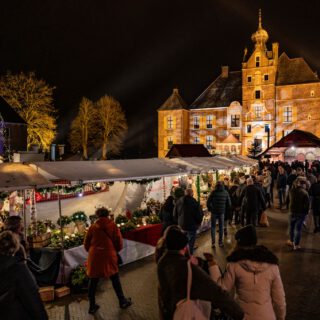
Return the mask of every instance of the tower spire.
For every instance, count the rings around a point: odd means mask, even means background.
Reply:
[[[258,29],[262,29],[262,11],[260,7],[259,12],[259,22]]]

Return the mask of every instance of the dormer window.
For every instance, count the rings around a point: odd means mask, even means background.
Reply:
[[[260,56],[256,56],[255,59],[255,66],[258,67],[260,66]]]

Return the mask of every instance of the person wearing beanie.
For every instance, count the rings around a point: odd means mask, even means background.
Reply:
[[[236,297],[236,301],[245,313],[245,320],[284,320],[286,315],[286,307],[285,294],[278,265],[278,258],[270,251],[265,247],[261,245],[257,245],[257,235],[254,225],[249,225],[239,230],[235,235],[236,247],[234,250],[227,258],[227,262],[226,271],[222,277],[219,267],[211,253],[206,253],[205,256],[209,263],[209,270],[211,278],[224,289],[230,292],[235,291]]]
[[[173,225],[168,227],[165,232],[163,239],[166,249],[159,259],[157,268],[158,280],[158,298],[160,318],[164,320],[172,320],[178,302],[186,299],[187,293],[188,265],[189,256],[188,243],[188,238],[184,232],[177,226]],[[191,299],[194,300],[200,299],[214,303],[216,307],[220,309],[234,319],[243,319],[244,313],[227,292],[218,285],[198,266],[193,262],[197,259],[191,259],[192,276]]]

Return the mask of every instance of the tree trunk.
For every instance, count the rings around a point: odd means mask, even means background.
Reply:
[[[82,147],[83,149],[83,157],[86,161],[88,158],[88,156],[87,147],[84,143]]]
[[[102,158],[101,156],[102,160],[106,160],[107,158],[107,143],[103,143],[102,146]]]

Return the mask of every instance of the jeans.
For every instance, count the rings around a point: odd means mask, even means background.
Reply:
[[[224,231],[224,215],[222,214],[223,215],[216,214],[212,214],[211,217],[211,232],[212,242],[214,245],[215,241],[215,232],[216,222],[218,219],[219,227],[219,243],[222,243]]]
[[[119,304],[122,304],[125,299],[122,288],[120,280],[119,273],[117,273],[109,277],[112,282],[112,285],[115,292],[118,298],[119,302]],[[99,279],[100,278],[90,278],[89,282],[88,295],[89,300],[90,304],[90,307],[93,307],[95,304],[95,296]]]
[[[299,245],[301,237],[303,223],[305,219],[305,215],[301,215],[303,216],[291,216],[290,219],[290,227],[289,231],[290,239],[294,244],[295,245]]]
[[[280,188],[279,190],[278,188],[278,193],[279,203],[280,209],[286,202],[285,196],[286,194],[286,189],[284,188]]]
[[[193,254],[194,246],[196,238],[196,231],[186,231],[186,233],[188,240],[189,247],[189,251],[191,255]]]

